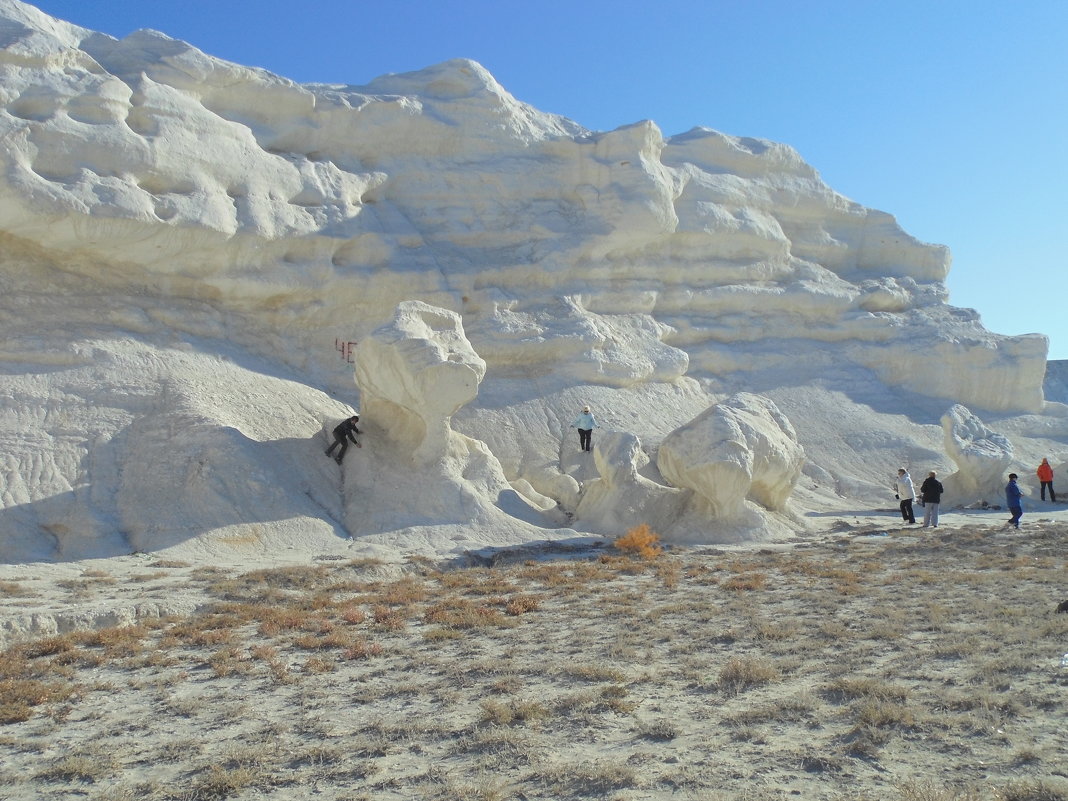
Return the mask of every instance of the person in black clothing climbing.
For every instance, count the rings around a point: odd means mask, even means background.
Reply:
[[[337,464],[341,464],[348,447],[349,440],[359,448],[362,447],[355,435],[361,433],[357,426],[359,419],[359,415],[357,414],[344,421],[333,429],[333,433],[335,440],[325,452],[329,456],[340,444],[340,449],[336,457],[334,458]]]

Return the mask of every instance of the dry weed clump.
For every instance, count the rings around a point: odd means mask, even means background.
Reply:
[[[39,679],[6,678],[0,678],[0,724],[8,724],[26,721],[32,716],[34,707],[57,703],[70,697],[75,691],[74,687],[64,682],[46,681]]]
[[[71,679],[72,672],[67,655],[73,652],[74,644],[70,637],[50,637],[39,641],[20,644],[0,653],[0,724],[11,724],[29,720],[35,708],[59,703],[72,697],[77,692],[77,686]]]
[[[660,539],[659,535],[653,532],[647,524],[643,523],[632,528],[615,540],[613,544],[616,549],[626,554],[632,555],[650,561],[657,559],[663,553],[663,548],[659,544]]]
[[[216,676],[221,677],[248,674],[251,669],[251,661],[248,655],[240,649],[231,647],[222,649],[211,654],[206,662],[211,668]]]
[[[365,622],[367,618],[367,614],[357,605],[345,605],[340,610],[340,614],[341,620],[350,625],[356,625]]]
[[[984,801],[984,795],[980,787],[968,786],[962,788],[941,786],[931,781],[911,781],[900,784],[897,788],[899,801]]]
[[[118,766],[115,757],[98,748],[89,752],[68,755],[60,757],[45,769],[38,773],[35,778],[47,782],[69,781],[83,783],[96,783],[114,774]]]
[[[721,585],[725,589],[739,592],[748,591],[755,591],[764,589],[767,583],[768,576],[765,573],[753,572],[729,576]]]
[[[731,657],[721,668],[718,676],[720,686],[730,693],[737,693],[752,687],[775,681],[780,678],[780,672],[776,667],[762,660],[752,657]]]
[[[342,658],[346,660],[360,660],[382,655],[384,650],[381,644],[369,642],[363,639],[356,639],[342,651]]]
[[[481,702],[482,716],[482,722],[497,725],[514,725],[535,722],[548,718],[552,711],[541,702],[527,699],[518,699],[502,702],[490,699]]]
[[[518,594],[508,599],[505,607],[506,611],[509,615],[518,616],[528,612],[537,610],[541,603],[542,599],[538,596],[530,594]]]
[[[15,581],[6,581],[0,581],[0,596],[9,597],[24,597],[33,594],[30,590],[25,587],[22,583]]]
[[[857,703],[855,707],[855,716],[859,724],[875,728],[887,728],[910,729],[916,726],[918,720],[911,708],[904,704],[882,699],[866,699]]]
[[[641,737],[655,741],[669,741],[674,739],[680,735],[681,731],[680,727],[677,722],[665,718],[645,723],[639,725],[638,730]]]
[[[999,789],[996,795],[997,801],[1068,801],[1068,782],[1049,779],[1051,780],[1027,780],[1014,782],[1007,786]]]
[[[315,656],[308,659],[304,664],[303,669],[305,673],[314,674],[321,674],[336,671],[337,665],[335,661],[321,656]]]
[[[840,678],[831,683],[825,690],[825,696],[834,703],[841,703],[846,700],[867,699],[901,702],[907,699],[909,694],[908,689],[899,685],[889,683],[880,678],[866,677]]]
[[[494,568],[469,568],[441,573],[437,576],[438,583],[446,589],[480,595],[501,595],[515,592],[517,588],[514,582],[502,570]]]
[[[578,583],[568,563],[552,562],[527,562],[518,571],[517,578],[523,581],[536,582],[546,587],[555,588],[564,587]]]
[[[666,589],[672,590],[678,588],[683,576],[683,570],[682,565],[678,560],[672,559],[663,559],[657,561],[655,570],[656,574]]]
[[[603,796],[618,790],[640,787],[639,772],[635,767],[623,761],[601,759],[593,762],[586,761],[553,765],[538,771],[538,779],[557,793],[569,793],[569,797],[582,798],[593,796]]]
[[[408,576],[401,579],[383,584],[376,584],[366,589],[366,596],[359,600],[369,605],[382,605],[402,607],[408,607],[426,600],[429,594],[429,590],[424,582],[415,577]]]
[[[200,648],[218,646],[232,642],[236,634],[232,629],[214,627],[215,622],[209,618],[192,621],[179,622],[167,627],[160,641],[160,647],[167,648],[182,646],[188,648]]]
[[[235,795],[245,789],[255,785],[262,780],[262,772],[253,767],[239,766],[231,766],[212,764],[196,778],[190,790],[190,798],[201,799],[224,799]]]
[[[143,625],[118,626],[80,633],[75,639],[86,647],[102,649],[103,653],[110,659],[133,656],[141,652],[144,647],[144,639],[149,635],[149,629]]]
[[[627,677],[625,672],[616,667],[602,664],[584,663],[566,665],[563,669],[563,673],[568,676],[590,682],[624,682]]]
[[[376,605],[372,610],[372,619],[377,626],[383,629],[396,631],[405,628],[407,621],[402,610],[397,609],[386,605]]]
[[[424,614],[424,622],[456,629],[470,629],[507,626],[515,625],[514,621],[505,615],[502,610],[486,603],[478,603],[469,599],[452,596],[428,607]]]

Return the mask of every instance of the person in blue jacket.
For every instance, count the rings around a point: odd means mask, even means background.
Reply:
[[[582,411],[571,424],[572,429],[577,427],[580,441],[580,449],[584,451],[592,451],[592,429],[600,427],[592,413],[588,405],[583,407]]]
[[[1007,505],[1009,510],[1012,515],[1008,523],[1019,529],[1022,515],[1022,493],[1016,482],[1018,477],[1016,473],[1010,473],[1008,477],[1009,481],[1005,488]]]

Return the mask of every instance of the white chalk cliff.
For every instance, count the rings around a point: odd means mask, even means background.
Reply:
[[[991,334],[975,312],[947,304],[948,250],[909,237],[890,216],[836,194],[790,146],[698,128],[668,138],[649,120],[601,133],[513,99],[481,65],[461,59],[356,86],[305,84],[217,59],[159,32],[140,31],[120,40],[59,21],[18,0],[0,2],[0,560],[30,560],[170,549],[238,558],[244,550],[369,548],[442,552],[615,531],[648,521],[676,540],[718,542],[745,536],[757,538],[805,527],[805,514],[885,504],[896,467],[953,469],[942,443],[940,416],[959,402],[1013,439],[1012,464],[1026,465],[1068,449],[1065,408],[1043,399],[1046,338]],[[664,439],[739,392],[764,415],[747,438],[749,453],[701,470],[697,454]],[[322,455],[332,426],[361,405],[367,433],[340,470]],[[569,423],[585,403],[600,417],[593,455],[580,452]]]

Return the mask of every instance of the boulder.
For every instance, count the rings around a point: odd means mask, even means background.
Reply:
[[[357,538],[373,537],[434,550],[473,549],[552,537],[544,527],[558,527],[564,520],[550,499],[533,490],[526,481],[513,486],[506,477],[499,461],[485,442],[452,430],[450,417],[465,404],[475,399],[486,368],[466,337],[458,314],[417,301],[399,303],[391,323],[380,327],[356,347],[355,376],[361,395],[362,451],[346,460],[342,491],[346,527]],[[572,530],[560,530],[558,536],[574,535]]]
[[[675,486],[692,490],[703,502],[712,517],[727,521],[742,519],[748,501],[753,501],[772,511],[783,511],[804,465],[804,451],[790,422],[769,398],[747,393],[739,393],[707,410],[692,421],[668,435],[659,448],[657,464],[663,477]]]

